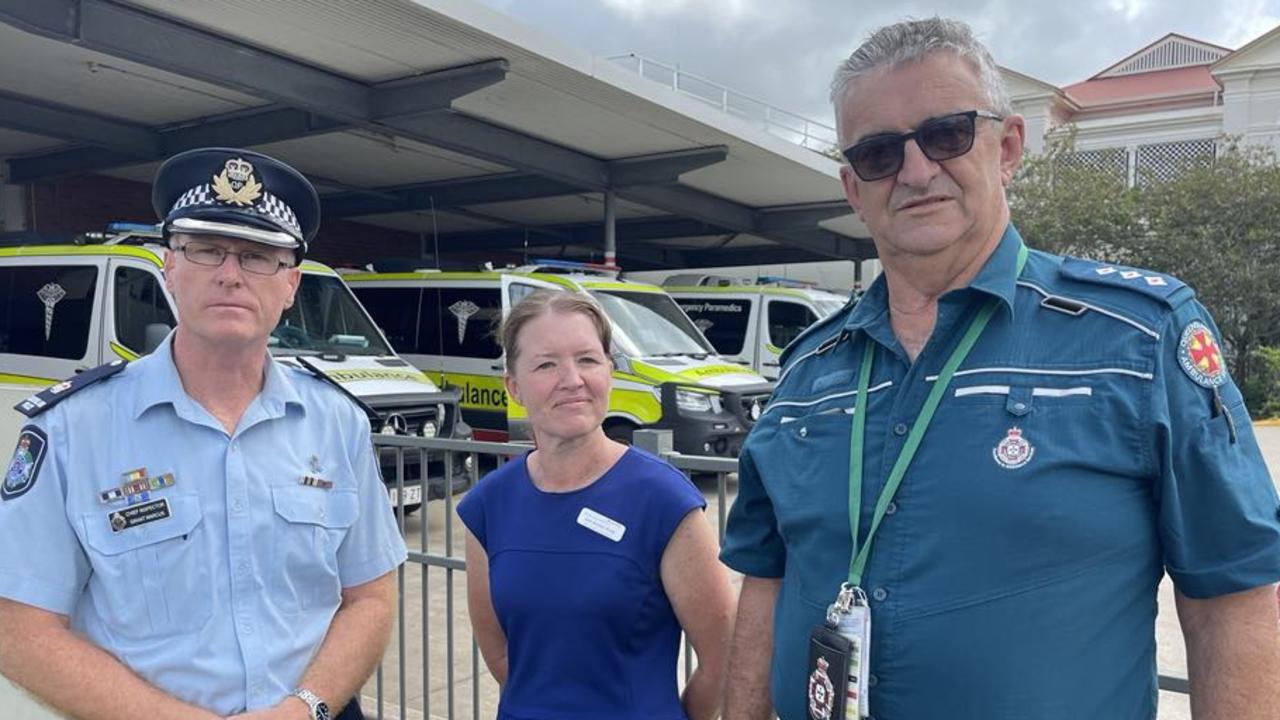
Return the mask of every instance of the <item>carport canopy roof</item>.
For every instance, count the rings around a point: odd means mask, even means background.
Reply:
[[[165,0],[0,0],[0,150],[12,184],[87,172],[149,182],[160,160],[183,149],[209,145],[243,146],[281,158],[308,174],[321,190],[324,215],[433,236],[442,254],[515,251],[597,258],[603,246],[605,193],[614,193],[619,262],[635,270],[873,257],[875,250],[841,195],[837,162],[600,57],[563,45],[469,0],[361,0],[299,0],[172,3]]]

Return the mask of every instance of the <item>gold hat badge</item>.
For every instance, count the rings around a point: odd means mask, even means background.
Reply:
[[[262,185],[254,177],[252,164],[240,158],[236,158],[227,161],[222,172],[213,176],[211,186],[218,201],[243,206],[249,206],[262,195]]]

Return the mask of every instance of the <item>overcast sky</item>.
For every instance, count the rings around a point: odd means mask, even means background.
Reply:
[[[564,42],[601,55],[636,53],[671,64],[784,109],[830,124],[826,90],[833,69],[874,28],[900,19],[945,14],[969,21],[1003,66],[1060,86],[1083,80],[1171,31],[1235,49],[1280,24],[1280,0],[896,0],[892,2],[857,2],[853,0],[479,0]]]

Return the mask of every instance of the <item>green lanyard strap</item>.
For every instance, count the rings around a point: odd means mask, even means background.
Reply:
[[[864,351],[860,368],[856,403],[850,438],[850,466],[849,515],[853,550],[847,583],[848,588],[860,588],[872,542],[890,503],[896,493],[951,380],[959,366],[972,349],[998,307],[998,299],[992,298],[977,312],[962,338],[945,363],[913,424],[905,443],[892,468],[888,479],[878,499],[865,544],[858,546],[858,530],[860,522],[864,440],[868,392],[875,349],[875,343],[868,336],[864,340]],[[1028,256],[1026,245],[1019,245],[1015,277],[1020,275]]]

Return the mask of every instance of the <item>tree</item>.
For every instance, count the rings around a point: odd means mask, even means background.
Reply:
[[[1108,153],[1118,153],[1123,161],[1123,150],[1106,151],[1096,154],[1097,163],[1084,162],[1074,148],[1074,129],[1051,139],[1043,153],[1026,157],[1009,188],[1009,203],[1013,220],[1030,245],[1053,253],[1086,257],[1109,262],[1126,262],[1128,251],[1136,238],[1145,232],[1141,219],[1140,192],[1127,187],[1127,167],[1115,162],[1117,157]]]
[[[1280,340],[1280,168],[1273,153],[1266,149],[1229,144],[1209,166],[1188,168],[1172,181],[1150,183],[1143,191],[1143,209],[1150,231],[1137,239],[1132,249],[1135,263],[1175,275],[1195,289],[1199,300],[1214,314],[1229,353],[1234,377],[1243,386],[1248,383],[1256,347]]]
[[[1247,385],[1259,346],[1280,343],[1280,168],[1271,151],[1224,142],[1212,162],[1189,161],[1179,174],[1167,181],[1142,176],[1138,187],[1128,188],[1127,167],[1102,153],[1076,154],[1073,132],[1051,141],[1045,153],[1027,159],[1009,188],[1011,215],[1029,244],[1048,251],[1149,268],[1175,276],[1191,285],[1218,322],[1232,375],[1241,386]]]

